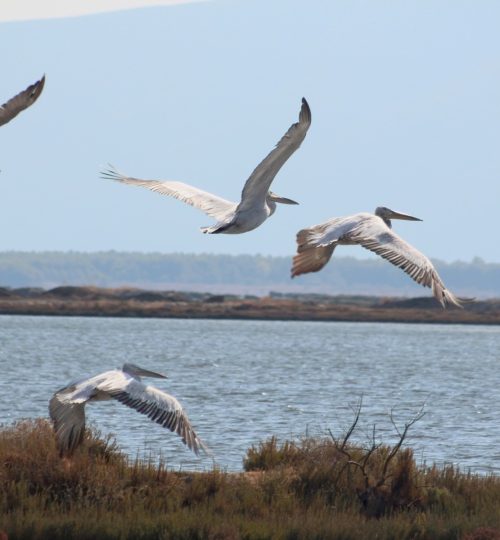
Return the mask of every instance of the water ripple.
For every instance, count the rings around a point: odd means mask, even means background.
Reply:
[[[421,463],[453,463],[480,473],[499,472],[500,406],[497,396],[500,385],[500,331],[498,327],[408,324],[284,322],[38,317],[0,316],[0,416],[5,424],[24,417],[47,416],[47,404],[54,391],[72,380],[131,362],[166,373],[170,379],[153,383],[176,396],[185,407],[200,436],[213,451],[218,465],[229,470],[239,470],[248,447],[273,435],[285,438],[327,434],[328,428],[340,436],[353,418],[352,408],[363,395],[363,411],[357,440],[368,442],[375,423],[378,439],[390,443],[398,439],[389,417],[392,410],[397,424],[402,426],[425,404],[426,415],[411,428],[408,441]],[[212,460],[194,458],[177,437],[116,402],[94,404],[87,408],[88,420],[104,433],[114,432],[121,447],[131,456],[163,456],[171,468],[196,469],[211,468]]]

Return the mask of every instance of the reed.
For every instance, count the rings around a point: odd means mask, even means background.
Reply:
[[[417,467],[410,448],[399,448],[388,462],[394,447],[382,445],[366,448],[331,438],[279,442],[275,437],[248,449],[242,473],[228,473],[216,469],[200,473],[170,471],[161,463],[127,459],[110,438],[102,438],[97,431],[88,429],[84,443],[71,460],[59,459],[50,424],[44,420],[25,420],[0,429],[0,533],[5,532],[9,539],[144,539],[297,539],[301,538],[362,539],[441,539],[500,540],[500,479],[494,476],[480,476],[462,472],[454,467]]]

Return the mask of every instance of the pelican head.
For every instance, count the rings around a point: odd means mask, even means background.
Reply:
[[[394,211],[386,207],[377,207],[375,211],[375,215],[379,216],[386,224],[390,229],[392,226],[391,219],[395,219],[415,221],[423,221],[416,217],[406,214]]]
[[[127,373],[135,377],[148,377],[165,379],[167,378],[165,375],[154,372],[140,367],[134,364],[129,363],[125,363],[122,368],[123,372]]]
[[[268,200],[279,203],[284,204],[294,205],[298,205],[299,203],[293,200],[283,197],[280,196],[270,191],[268,193]]]

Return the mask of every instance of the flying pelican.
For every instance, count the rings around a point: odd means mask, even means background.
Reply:
[[[56,392],[50,401],[49,410],[56,435],[58,448],[61,455],[71,455],[83,440],[85,428],[85,404],[89,402],[115,399],[147,416],[152,420],[178,434],[189,449],[198,455],[200,449],[208,453],[207,448],[195,433],[186,414],[177,400],[172,396],[154,387],[142,383],[141,377],[167,378],[164,375],[144,369],[134,364],[124,363],[123,368],[104,372],[93,377],[69,384]]]
[[[383,207],[377,207],[374,214],[366,213],[360,213],[349,216],[330,219],[324,223],[301,230],[297,234],[297,253],[293,259],[293,264],[291,272],[292,278],[305,273],[318,271],[323,268],[330,259],[337,245],[359,245],[379,255],[404,271],[416,282],[426,287],[432,287],[433,294],[443,307],[452,304],[461,307],[460,300],[447,290],[430,260],[424,255],[392,231],[391,219],[422,221],[421,219]]]
[[[250,231],[258,227],[275,212],[276,203],[289,204],[299,204],[294,201],[280,196],[270,191],[271,184],[276,175],[283,165],[300,146],[305,137],[311,122],[311,113],[307,101],[302,97],[302,104],[299,116],[299,122],[293,124],[269,154],[256,168],[245,183],[240,202],[236,203],[224,199],[187,184],[175,181],[143,180],[126,176],[111,168],[102,172],[102,177],[114,180],[127,184],[144,187],[160,194],[171,196],[201,210],[218,221],[213,226],[201,228],[202,232],[212,234],[220,233],[231,234],[238,234]]]
[[[45,74],[41,79],[28,87],[9,100],[0,107],[0,126],[1,126],[7,123],[25,109],[34,103],[40,95],[43,89],[45,81]]]

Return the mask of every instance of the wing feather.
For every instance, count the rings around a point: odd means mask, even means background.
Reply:
[[[327,264],[331,257],[335,248],[335,244],[330,244],[332,245],[312,248],[303,251],[295,255],[293,259],[293,263],[291,273],[292,278],[305,273],[316,272],[322,269]]]
[[[0,126],[6,124],[21,112],[35,102],[40,95],[43,89],[45,81],[45,75],[40,80],[29,86],[6,102],[0,107]]]
[[[147,416],[151,420],[179,435],[188,448],[198,455],[200,450],[207,452],[207,448],[196,434],[185,412],[179,402],[172,396],[152,386],[147,385],[125,374],[126,382],[112,386],[108,384],[102,387],[111,397]]]
[[[257,200],[264,202],[272,182],[283,165],[300,146],[306,135],[311,122],[311,112],[308,104],[304,97],[302,99],[302,104],[299,116],[299,121],[291,125],[287,132],[279,141],[275,147],[254,170],[246,182],[243,189],[241,199],[238,210],[244,210],[254,207]]]
[[[297,248],[297,253],[294,257],[291,273],[292,278],[305,273],[316,272],[322,269],[329,261],[339,241],[352,227],[353,218],[333,218],[325,222],[299,231],[296,236]]]
[[[111,167],[100,174],[104,178],[114,180],[125,184],[143,187],[157,193],[175,198],[200,210],[219,221],[225,220],[227,216],[235,211],[237,205],[234,203],[185,183],[174,181],[145,180],[126,176],[122,174],[115,169]]]
[[[386,226],[380,218],[374,215],[372,220],[363,222],[350,236],[350,240],[375,253],[401,269],[420,285],[431,288],[436,299],[445,307],[450,304],[462,307],[459,299],[446,288],[435,268],[431,261],[423,254]]]
[[[49,403],[49,411],[51,419],[53,423],[56,436],[57,446],[61,456],[66,455],[71,455],[77,447],[83,440],[85,429],[85,414],[84,410],[85,402],[73,403],[65,399],[65,391],[54,394]]]

